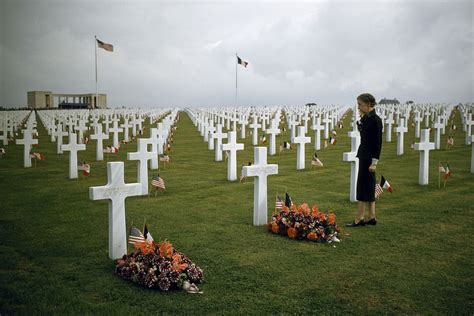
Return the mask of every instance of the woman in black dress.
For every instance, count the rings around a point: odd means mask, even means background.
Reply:
[[[375,173],[377,164],[379,159],[382,145],[382,122],[380,118],[375,112],[374,108],[376,104],[375,98],[370,93],[364,93],[357,97],[358,108],[362,117],[358,123],[358,128],[360,132],[361,142],[357,154],[359,161],[359,167],[357,183],[357,189],[358,211],[356,219],[351,223],[346,225],[352,227],[370,225],[376,225],[377,221],[375,215],[375,193],[376,177]],[[366,207],[368,210],[369,219],[365,222],[364,217]]]

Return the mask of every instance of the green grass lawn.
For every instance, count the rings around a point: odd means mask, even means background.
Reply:
[[[419,153],[409,148],[415,134],[412,127],[405,136],[405,155],[397,157],[395,133],[391,144],[384,141],[377,176],[383,174],[394,188],[394,194],[384,192],[377,204],[378,226],[343,229],[338,245],[296,241],[269,233],[266,227],[252,227],[253,199],[253,181],[250,177],[245,183],[226,181],[227,167],[226,162],[214,162],[214,151],[207,151],[207,145],[186,114],[181,112],[170,156],[172,162],[159,172],[166,182],[167,190],[156,197],[131,197],[126,200],[127,225],[142,226],[145,219],[154,239],[167,239],[205,271],[204,295],[187,294],[183,291],[166,293],[145,289],[123,280],[114,274],[114,262],[108,258],[108,201],[89,201],[89,187],[106,184],[106,161],[95,162],[95,142],[91,141],[78,160],[91,162],[91,176],[68,180],[68,154],[56,155],[56,143],[51,143],[44,127],[39,123],[39,152],[45,154],[47,160],[37,162],[36,167],[24,169],[22,156],[23,146],[13,145],[4,146],[8,154],[0,161],[0,314],[54,313],[61,314],[104,314],[169,313],[192,314],[347,313],[470,314],[474,313],[473,243],[471,239],[474,222],[474,175],[469,173],[471,147],[465,145],[462,127],[454,133],[455,147],[447,152],[444,148],[448,134],[442,136],[442,150],[430,152],[430,185],[418,186]],[[338,130],[338,144],[319,151],[318,155],[325,167],[309,170],[314,145],[306,146],[306,171],[296,171],[296,150],[268,157],[268,162],[279,164],[279,174],[268,178],[268,203],[271,215],[276,191],[282,196],[287,189],[296,203],[318,204],[320,209],[335,211],[340,226],[353,220],[357,204],[349,202],[350,163],[342,162],[342,153],[350,150],[349,114],[342,130]],[[125,161],[125,180],[136,183],[137,161],[126,161],[126,151],[136,151],[136,141],[123,146],[118,155],[109,156],[108,161]],[[449,163],[453,174],[445,188],[438,189],[437,162]],[[238,167],[254,159],[250,136],[244,141],[246,150],[238,152]],[[290,138],[287,130],[276,139],[280,143]],[[460,128],[460,118],[457,112],[454,120]]]

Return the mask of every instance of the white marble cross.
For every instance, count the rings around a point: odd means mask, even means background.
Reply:
[[[17,139],[16,142],[17,145],[24,145],[23,155],[24,157],[24,166],[25,168],[29,168],[32,166],[31,161],[30,153],[31,149],[31,146],[34,145],[38,144],[38,139],[34,139],[31,131],[27,129],[26,129],[24,130],[23,131],[23,139]]]
[[[277,119],[273,119],[271,125],[271,127],[266,130],[266,133],[270,134],[270,145],[269,154],[271,155],[275,155],[276,153],[276,135],[280,134],[280,129],[278,128],[278,124]]]
[[[289,117],[288,122],[288,127],[290,130],[290,138],[292,138],[296,137],[296,131],[297,121],[295,116],[293,115]]]
[[[256,146],[257,144],[258,146],[258,130],[261,126],[262,125],[258,123],[258,120],[256,116],[254,116],[253,121],[249,126],[251,129],[252,127],[252,145]]]
[[[63,144],[61,147],[62,151],[68,151],[70,152],[69,159],[69,179],[77,179],[78,177],[78,162],[77,155],[78,151],[82,151],[87,149],[85,144],[78,144],[77,141],[77,137],[76,133],[69,133],[69,143],[65,145]]]
[[[128,118],[125,118],[124,121],[124,123],[120,125],[123,129],[124,133],[124,140],[125,142],[129,142],[130,141],[129,134],[129,130],[131,126],[129,123]]]
[[[471,135],[471,165],[470,172],[473,173],[474,173],[474,135]]]
[[[297,148],[297,161],[296,168],[297,170],[301,170],[305,168],[305,144],[311,142],[311,138],[305,136],[305,130],[304,126],[298,126],[298,137],[295,137],[291,139],[291,143],[294,143],[298,145]]]
[[[420,112],[416,111],[415,112],[414,120],[415,124],[415,138],[419,138],[420,136],[421,125],[422,117],[420,116]]]
[[[436,122],[434,123],[433,127],[435,130],[435,149],[440,149],[440,146],[441,130],[443,126],[443,125],[440,120],[441,119],[440,116],[437,116]]]
[[[62,154],[63,152],[61,147],[63,144],[63,137],[69,134],[65,131],[63,131],[62,125],[60,122],[57,126],[56,130],[52,132],[52,135],[56,138],[57,150],[57,154]]]
[[[419,185],[427,185],[429,182],[429,151],[435,149],[435,144],[429,141],[429,129],[423,129],[421,132],[421,138],[419,143],[414,143],[414,149],[420,151],[419,177]]]
[[[332,121],[328,116],[327,112],[323,120],[324,126],[324,139],[329,139],[329,132],[330,128],[329,125]]]
[[[395,132],[397,133],[397,155],[400,156],[404,154],[404,135],[407,131],[407,127],[405,125],[405,118],[401,117],[399,121],[400,125],[395,128]]]
[[[256,182],[254,179],[254,201],[253,224],[254,226],[267,224],[267,214],[268,210],[267,203],[267,176],[278,174],[278,165],[274,164],[267,164],[267,147],[254,147],[254,164],[250,166],[244,166],[241,174],[245,177],[257,177]]]
[[[386,136],[386,142],[390,143],[391,141],[392,126],[394,123],[393,114],[394,113],[390,112],[387,117],[386,121],[385,121],[388,126],[385,130]]]
[[[216,126],[215,128],[214,123],[211,119],[209,126],[208,127],[208,150],[214,150],[214,134],[216,130]]]
[[[75,130],[79,132],[79,136],[78,134],[79,140],[79,144],[83,144],[84,132],[88,130],[88,127],[86,125],[86,121],[84,120],[79,120],[79,122],[78,126],[75,127]]]
[[[148,160],[153,159],[154,156],[157,156],[157,152],[148,152],[147,143],[145,139],[138,139],[138,152],[127,153],[127,160],[138,160],[139,165],[137,171],[137,181],[141,184],[142,190],[142,195],[148,195]]]
[[[134,183],[126,184],[124,181],[124,162],[107,162],[107,175],[108,181],[105,186],[89,187],[89,196],[91,200],[99,200],[108,199],[109,245],[109,258],[114,260],[120,258],[127,253],[126,219],[125,216],[125,198],[132,196],[141,196],[142,190],[140,183]]]
[[[353,131],[349,132],[348,135],[351,139],[351,152],[347,152],[343,153],[343,161],[351,162],[351,167],[350,190],[350,202],[356,202],[357,200],[356,195],[357,181],[359,165],[359,161],[357,157],[356,158],[357,153],[360,143],[360,134],[356,126]]]
[[[115,119],[113,122],[113,127],[111,128],[109,128],[109,135],[111,131],[112,134],[113,132],[113,147],[118,148],[120,147],[119,142],[119,137],[118,133],[122,132],[123,130],[123,129],[118,127],[118,123]]]
[[[222,143],[222,139],[227,138],[227,133],[223,133],[222,130],[222,124],[217,124],[217,128],[215,133],[213,135],[213,139],[217,140],[216,141],[215,150],[215,161],[222,161],[222,148],[221,150]]]
[[[151,128],[150,131],[150,137],[149,139],[145,139],[147,144],[151,144],[151,152],[156,152],[156,155],[152,157],[152,158],[150,162],[150,168],[156,171],[159,167],[158,159],[158,155],[163,153],[163,146],[165,142],[165,138],[163,137],[162,130],[161,132],[156,128]]]
[[[228,143],[226,144],[222,144],[221,146],[221,150],[228,151],[229,151],[227,180],[232,181],[237,180],[237,151],[239,150],[243,150],[244,148],[244,144],[240,144],[236,142],[237,137],[236,136],[236,131],[231,131],[227,133],[228,137]]]
[[[314,130],[315,134],[315,140],[314,144],[315,146],[315,150],[320,150],[321,144],[320,138],[321,130],[325,129],[324,128],[320,123],[321,118],[319,116],[315,118],[313,118],[314,125],[313,123],[312,128]]]
[[[239,123],[241,127],[241,133],[240,137],[241,139],[245,139],[246,135],[246,128],[247,120],[245,116],[246,115],[241,115],[239,119]]]
[[[103,159],[103,140],[108,140],[110,136],[102,132],[102,124],[98,124],[96,127],[96,133],[91,135],[90,134],[90,139],[97,140],[96,151],[96,160],[98,161],[102,161]]]
[[[465,144],[467,145],[471,144],[472,126],[474,125],[474,121],[472,118],[472,114],[468,113],[466,116],[464,124],[466,131]]]

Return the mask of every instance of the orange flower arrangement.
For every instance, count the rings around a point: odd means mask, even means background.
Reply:
[[[279,210],[277,209],[272,215],[272,221],[267,225],[270,232],[288,237],[292,239],[307,240],[318,242],[326,242],[339,241],[336,237],[340,230],[336,223],[336,217],[334,213],[328,213],[320,211],[317,205],[309,206],[308,203],[303,203],[299,205],[292,203],[290,207],[285,205]],[[280,229],[284,227],[286,229]]]

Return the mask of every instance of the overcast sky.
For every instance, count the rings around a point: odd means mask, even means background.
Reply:
[[[45,90],[60,93],[95,93],[94,34],[102,41],[115,45],[113,53],[98,48],[99,92],[108,94],[108,106],[214,106],[235,105],[236,53],[249,63],[248,68],[238,67],[238,105],[299,105],[309,102],[321,104],[354,104],[356,96],[369,91],[379,100],[384,97],[419,102],[457,102],[474,101],[474,52],[473,1],[314,1],[310,2],[236,1],[192,1],[129,1],[48,1],[0,0],[0,106],[26,106],[26,91]]]

